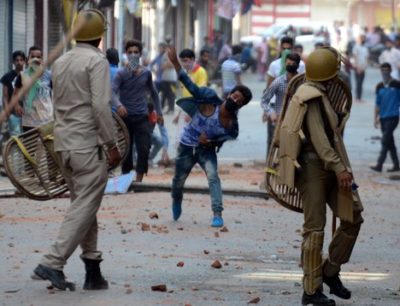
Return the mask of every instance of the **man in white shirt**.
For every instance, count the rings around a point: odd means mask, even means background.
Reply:
[[[353,48],[352,53],[352,57],[353,62],[352,64],[355,71],[356,91],[356,102],[361,102],[364,77],[365,77],[365,72],[368,66],[369,53],[368,49],[365,45],[366,39],[365,35],[360,35],[355,46]]]
[[[242,51],[241,45],[234,45],[232,48],[232,55],[228,59],[224,61],[221,68],[222,74],[222,84],[223,98],[227,97],[233,88],[237,85],[241,85],[241,80],[240,75],[241,77],[240,55]]]
[[[391,66],[392,70],[391,75],[391,77],[398,80],[400,79],[399,75],[400,65],[400,50],[399,50],[395,48],[393,43],[390,39],[385,42],[385,49],[379,57],[379,64],[384,64],[382,63],[388,62]]]
[[[275,79],[281,75],[285,74],[286,70],[285,69],[285,64],[286,56],[282,57],[282,55],[285,55],[289,54],[292,51],[294,43],[293,38],[292,38],[288,36],[283,36],[280,42],[280,57],[270,63],[267,73],[267,81],[266,88],[268,88],[274,79]],[[299,67],[297,72],[300,73],[304,73],[305,71],[305,65],[303,61],[300,61]],[[285,50],[287,53],[285,54]]]

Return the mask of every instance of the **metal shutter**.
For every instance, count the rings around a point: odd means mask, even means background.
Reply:
[[[26,44],[27,37],[26,10],[26,0],[14,0],[13,3],[14,7],[13,8],[13,44],[12,49],[13,51],[17,50],[21,50],[26,52],[27,47]]]
[[[52,49],[56,46],[59,41],[61,37],[62,31],[61,25],[62,21],[60,1],[49,1],[48,4],[48,52],[50,53]]]
[[[26,44],[28,48],[34,45],[35,27],[35,19],[36,15],[35,6],[35,1],[27,1],[27,5],[26,12],[27,10],[26,21],[26,27],[27,25],[26,33],[27,37],[26,38]]]
[[[0,75],[2,75],[7,72],[9,67],[8,60],[8,53],[9,49],[8,42],[8,20],[7,16],[8,8],[7,1],[0,1],[0,29],[4,29],[0,32],[0,42],[4,42],[1,44],[0,51]]]

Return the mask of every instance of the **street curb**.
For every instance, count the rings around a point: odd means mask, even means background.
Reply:
[[[151,183],[142,183],[133,183],[129,189],[129,191],[138,192],[171,192],[171,184]],[[224,188],[222,191],[224,195],[237,196],[249,197],[262,198],[268,200],[270,195],[265,191],[260,191],[248,189],[244,189]],[[208,187],[197,186],[193,185],[189,185],[184,187],[184,193],[203,194],[209,194],[209,190]],[[18,190],[14,189],[4,189],[0,191],[0,198],[14,198],[25,197],[24,195],[14,193]],[[69,197],[69,193],[67,193],[55,198],[64,198]],[[120,193],[114,193],[112,194],[106,194],[109,195],[120,195]]]
[[[129,190],[136,192],[147,192],[160,191],[171,192],[171,184],[150,183],[146,183],[140,182],[142,183],[133,183]],[[222,191],[224,195],[239,196],[250,197],[263,198],[267,200],[269,199],[269,194],[265,191],[260,191],[248,189],[244,189],[224,188]],[[209,188],[200,186],[189,185],[184,187],[184,192],[188,193],[209,194]]]

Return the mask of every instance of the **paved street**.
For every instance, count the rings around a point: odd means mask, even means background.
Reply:
[[[224,196],[226,231],[219,231],[210,227],[211,212],[208,195],[185,194],[182,218],[174,223],[171,218],[169,194],[161,192],[133,193],[117,196],[106,196],[99,215],[100,229],[99,244],[104,253],[103,271],[110,284],[110,290],[99,292],[82,291],[84,271],[77,252],[72,256],[64,270],[68,278],[77,283],[77,293],[46,290],[46,282],[32,281],[29,276],[55,235],[70,200],[65,198],[44,202],[38,202],[20,198],[0,198],[0,249],[3,259],[0,268],[0,305],[207,305],[245,305],[252,300],[259,298],[258,305],[299,305],[302,292],[301,283],[301,270],[298,265],[300,251],[302,215],[284,209],[273,201],[257,198]],[[342,272],[343,280],[354,293],[349,302],[336,299],[337,305],[395,306],[400,304],[400,237],[399,202],[400,194],[399,181],[389,180],[387,173],[378,174],[367,170],[376,160],[380,145],[376,137],[381,133],[373,128],[373,112],[374,88],[379,79],[378,69],[370,69],[366,74],[365,103],[354,105],[345,137],[365,209],[364,216],[365,222],[349,264],[345,265]],[[265,154],[265,127],[262,123],[259,102],[264,85],[252,75],[246,75],[243,81],[253,89],[254,101],[240,112],[240,135],[238,140],[224,145],[220,153],[221,180],[224,188],[249,189],[258,190],[263,177],[263,161]],[[152,168],[145,182],[170,183],[172,175],[172,169]],[[189,185],[206,186],[206,181],[201,171],[195,170],[188,180]],[[173,144],[175,126],[171,125],[172,115],[167,115],[166,121]],[[167,285],[167,292],[152,292],[151,285]],[[0,189],[12,188],[6,178],[0,178]],[[330,236],[330,217],[328,217],[325,250]],[[219,269],[210,267],[218,259],[223,266]],[[158,213],[158,219],[149,219],[150,212]],[[398,145],[400,141],[399,128],[395,137]],[[169,153],[174,156],[172,145]],[[233,167],[233,162],[242,163]],[[385,168],[391,167],[390,160]]]

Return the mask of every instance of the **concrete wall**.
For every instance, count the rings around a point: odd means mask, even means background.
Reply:
[[[342,21],[347,22],[349,17],[349,8],[345,1],[339,0],[331,1],[333,0],[312,0],[311,5],[311,20],[314,21],[332,22],[336,20],[337,21]]]
[[[367,26],[371,30],[374,26],[378,25],[382,26],[387,29],[390,29],[392,22],[392,14],[391,5],[390,1],[386,0],[387,1],[376,1],[372,2],[354,3],[351,8],[351,14],[350,16],[352,21],[361,25],[362,26]],[[398,6],[396,12],[397,21],[397,25],[399,25],[400,10]]]

